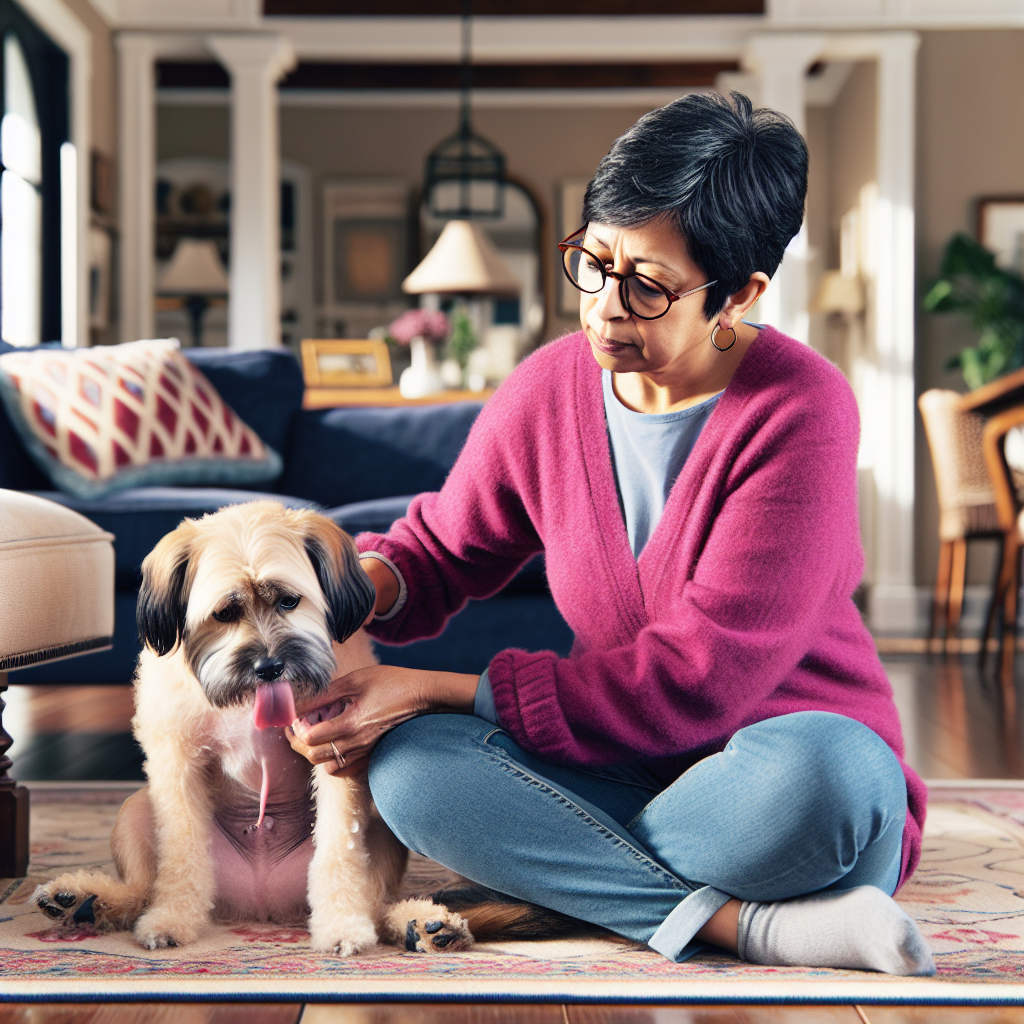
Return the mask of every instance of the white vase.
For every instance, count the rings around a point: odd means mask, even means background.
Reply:
[[[405,398],[420,398],[440,392],[444,390],[444,384],[438,369],[435,345],[421,336],[415,336],[410,343],[411,365],[401,373],[399,384],[400,395]]]

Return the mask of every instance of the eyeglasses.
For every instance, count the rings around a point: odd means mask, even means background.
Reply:
[[[563,256],[563,270],[570,283],[579,290],[588,294],[597,294],[603,290],[609,277],[618,280],[620,301],[632,316],[645,320],[654,320],[666,315],[675,301],[708,288],[717,283],[717,279],[706,283],[680,294],[674,294],[664,286],[645,275],[635,273],[622,274],[606,268],[603,261],[580,245],[586,231],[584,226],[557,245]]]

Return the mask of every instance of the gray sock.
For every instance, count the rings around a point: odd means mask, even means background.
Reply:
[[[769,966],[801,966],[872,970],[895,975],[914,976],[935,974],[935,967],[927,942],[912,919],[880,889],[867,885],[847,890],[825,892],[777,902],[743,902],[738,923],[738,954],[744,961]]]

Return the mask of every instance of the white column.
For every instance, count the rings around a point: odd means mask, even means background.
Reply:
[[[758,105],[774,109],[788,116],[802,134],[805,129],[805,82],[807,69],[819,57],[825,46],[825,37],[814,34],[763,34],[752,37],[744,58],[744,65],[759,76]],[[809,336],[807,261],[807,233],[805,224],[788,245],[783,261],[758,305],[757,317],[806,343]]]
[[[917,626],[917,597],[914,577],[915,405],[914,358],[915,295],[914,256],[915,98],[917,35],[910,33],[893,33],[878,36],[877,182],[878,194],[875,293],[875,332],[878,372],[878,401],[873,417],[876,434],[875,455],[876,543],[874,577],[870,606],[871,628],[891,632],[913,631]]]
[[[119,120],[119,210],[121,244],[120,257],[120,335],[123,342],[152,337],[154,323],[155,200],[155,40],[144,34],[122,33],[115,37],[118,50]],[[79,153],[79,160],[88,160],[88,154]]]
[[[280,346],[279,144],[277,82],[296,62],[291,44],[284,38],[268,35],[207,36],[206,44],[232,75],[231,159],[232,163],[229,326],[229,347],[241,349],[270,348]]]

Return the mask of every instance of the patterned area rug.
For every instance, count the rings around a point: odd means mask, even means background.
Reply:
[[[149,952],[137,946],[129,934],[98,935],[87,927],[72,936],[55,934],[26,901],[38,882],[68,868],[86,866],[110,870],[108,841],[123,789],[80,793],[33,791],[33,856],[28,879],[0,881],[0,1000],[130,1000],[139,999],[337,1001],[463,1000],[594,1002],[697,1002],[1024,1003],[1024,783],[932,784],[923,864],[898,899],[930,938],[939,972],[934,979],[898,979],[866,972],[755,967],[723,954],[704,954],[678,966],[635,944],[597,936],[569,941],[488,943],[463,953],[429,956],[382,947],[356,958],[342,959],[310,951],[305,930],[257,925],[213,928],[201,942],[183,949]],[[426,892],[447,880],[444,868],[415,857],[407,881],[407,892]]]

